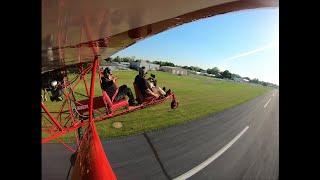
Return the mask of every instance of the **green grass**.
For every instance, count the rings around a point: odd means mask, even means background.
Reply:
[[[211,115],[222,111],[247,101],[264,93],[270,90],[270,88],[259,86],[254,86],[245,84],[230,82],[210,77],[206,77],[197,75],[179,76],[163,72],[153,71],[149,72],[155,74],[158,81],[158,86],[169,88],[174,92],[179,103],[179,107],[173,111],[170,107],[171,101],[167,101],[159,105],[133,112],[103,121],[96,123],[96,126],[101,139],[108,139],[122,136],[126,136],[169,127],[184,123]],[[117,84],[119,86],[126,84],[134,93],[133,84],[133,80],[137,73],[136,71],[114,71],[113,74],[119,77]],[[45,105],[52,111],[57,111],[61,104],[54,102],[46,102]],[[74,136],[72,132],[63,136],[60,139],[66,142],[74,141]],[[119,129],[113,128],[112,123],[117,121],[122,122],[123,127]],[[97,80],[96,82],[95,87],[95,95],[101,95],[100,87]],[[76,90],[86,95],[84,86],[82,84]],[[84,97],[77,95],[76,99],[84,99]],[[90,76],[87,77],[87,82],[90,82]],[[44,133],[43,137],[47,137]]]

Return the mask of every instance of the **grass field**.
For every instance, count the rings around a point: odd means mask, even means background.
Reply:
[[[171,101],[167,101],[159,105],[137,111],[100,122],[96,123],[96,126],[101,139],[107,139],[141,133],[145,132],[169,127],[184,123],[217,113],[242,103],[260,95],[261,95],[270,90],[270,88],[259,86],[255,86],[244,84],[231,82],[215,78],[196,75],[179,76],[157,71],[150,71],[148,75],[152,73],[155,74],[158,81],[158,86],[162,87],[165,86],[175,92],[177,100],[179,101],[179,107],[173,111],[170,107]],[[135,71],[114,71],[113,74],[119,77],[117,84],[119,86],[126,84],[132,91],[134,94],[133,83],[134,78],[138,73]],[[45,104],[51,112],[53,111],[57,111],[61,104],[56,102],[45,102]],[[74,141],[74,136],[72,132],[63,136],[60,139],[66,142]],[[123,127],[119,129],[113,128],[112,123],[117,121],[122,122]],[[95,95],[101,95],[101,90],[97,80],[96,82],[95,87]],[[86,95],[84,85],[78,87],[76,90]],[[76,99],[82,99],[85,97],[77,96]],[[90,82],[90,76],[87,77],[87,82]]]

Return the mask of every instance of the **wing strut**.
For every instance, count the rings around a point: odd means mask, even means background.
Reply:
[[[98,61],[98,56],[97,56],[99,49],[93,45],[92,48],[94,54],[94,58],[92,71],[90,91],[89,104],[89,124],[87,128],[84,136],[81,141],[78,151],[77,158],[72,173],[72,180],[77,179],[90,180],[94,179],[109,180],[116,180],[116,177],[110,165],[106,155],[103,148],[93,120],[93,106],[94,88],[94,84]],[[84,27],[88,37],[91,39],[91,34],[86,17],[84,23],[85,27]]]

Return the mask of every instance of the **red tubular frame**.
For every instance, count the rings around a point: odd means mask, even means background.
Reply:
[[[75,116],[73,114],[74,107],[70,107],[70,103],[74,103],[77,107],[82,104],[74,99],[70,98],[71,92],[65,94],[66,98],[64,103],[68,103],[69,111],[61,111],[64,109],[60,107],[57,117],[61,117],[60,114],[67,112],[71,114],[64,119],[60,118],[62,120],[59,124],[58,119],[53,117],[43,103],[41,105],[45,112],[51,120],[50,122],[48,118],[46,118],[51,124],[50,129],[47,127],[42,130],[49,132],[51,136],[42,140],[42,143],[45,143],[49,141],[59,137],[72,131],[75,131],[82,126],[86,126],[93,123],[111,118],[134,111],[140,109],[146,108],[154,105],[159,104],[171,98],[176,101],[175,97],[173,93],[167,97],[163,99],[153,99],[149,101],[145,102],[139,106],[131,107],[129,109],[125,110],[115,113],[113,112],[114,108],[106,106],[106,108],[112,111],[104,113],[97,109],[94,109],[93,105],[95,81],[97,69],[99,67],[98,60],[98,53],[99,49],[92,44],[92,51],[95,56],[92,64],[86,68],[78,69],[82,72],[77,76],[79,77],[72,78],[72,82],[65,83],[65,85],[70,85],[75,82],[75,85],[69,90],[74,91],[79,82],[83,80],[89,100],[88,105],[89,114],[89,122],[83,122],[84,119],[79,119]],[[86,18],[84,18],[84,25],[81,31],[85,32],[89,39],[91,39],[91,33]],[[89,92],[85,78],[85,75],[91,71],[92,75],[91,77],[90,92]],[[99,113],[98,117],[93,118],[93,113]],[[72,125],[66,125],[71,118]],[[85,116],[86,119],[88,116],[80,113],[79,115]],[[99,78],[101,72],[99,68]],[[111,98],[114,99],[115,96]],[[62,124],[65,123],[65,125]]]
[[[100,139],[95,126],[93,118],[93,103],[94,93],[95,77],[97,68],[98,60],[98,48],[92,45],[92,49],[94,54],[94,60],[92,70],[90,90],[89,103],[89,125],[87,128],[85,136],[81,142],[78,148],[78,154],[73,171],[72,170],[72,175],[71,179],[82,179],[87,180],[96,179],[115,180],[117,179],[110,165],[101,143]],[[91,33],[88,24],[87,17],[84,17],[85,23],[85,30],[89,39],[92,39]]]
[[[89,95],[89,122],[85,123],[79,122],[81,123],[76,123],[70,105],[71,99],[69,99],[70,93],[65,93],[66,98],[59,110],[56,120],[48,110],[42,102],[41,104],[42,108],[59,130],[57,134],[52,135],[53,131],[55,130],[55,126],[52,126],[49,132],[52,136],[48,138],[42,140],[42,144],[54,138],[58,140],[62,144],[66,147],[73,152],[76,152],[71,147],[61,141],[58,137],[74,129],[75,136],[76,132],[75,130],[84,125],[88,123],[88,127],[85,134],[84,141],[79,142],[76,135],[76,139],[78,146],[78,154],[75,165],[72,172],[72,179],[97,179],[116,180],[116,178],[105,154],[98,134],[94,123],[93,114],[93,101],[94,95],[95,77],[97,68],[98,60],[98,47],[92,46],[94,57],[92,68],[91,82],[90,87],[90,95],[88,94],[88,90],[86,84],[85,77],[81,74],[85,84],[87,95]],[[62,123],[61,116],[60,116],[65,105],[67,102],[70,115],[72,122],[71,128],[63,129],[61,125]],[[61,29],[61,21],[60,14],[59,12],[58,25],[58,41],[60,60],[61,60],[60,38],[61,34],[60,27]],[[89,38],[92,39],[91,33],[88,27],[87,19],[85,16],[85,30]],[[58,117],[60,117],[60,125],[58,121],[57,121]],[[65,79],[64,79],[64,84],[66,87],[66,83]],[[86,169],[85,173],[82,169]],[[68,123],[70,119],[65,122]]]
[[[117,179],[108,160],[103,148],[98,134],[94,122],[91,126],[91,123],[86,130],[83,139],[80,144],[78,153],[76,161],[71,174],[71,179],[74,180],[82,179],[83,180],[92,180],[96,179],[103,180],[115,180]]]
[[[81,51],[81,47],[82,49],[81,45],[79,48],[79,62],[80,64],[82,60]],[[81,25],[80,38],[80,44],[82,43],[82,38],[83,28]]]
[[[94,56],[93,64],[85,69],[81,69],[82,73],[78,76],[82,77],[78,81],[76,76],[72,81],[70,84],[64,81],[64,86],[70,85],[75,82],[77,82],[75,86],[71,88],[69,86],[68,90],[73,91],[82,79],[85,85],[86,91],[89,98],[88,108],[89,110],[89,121],[83,123],[83,119],[76,119],[73,114],[74,113],[70,103],[81,104],[70,97],[72,92],[66,92],[64,93],[66,97],[58,113],[57,118],[54,118],[42,102],[42,107],[53,123],[51,129],[47,130],[51,135],[51,136],[42,140],[42,144],[51,140],[56,139],[67,148],[73,152],[76,152],[71,147],[61,141],[59,137],[72,131],[74,131],[78,146],[77,150],[78,154],[76,162],[72,172],[72,179],[111,179],[116,179],[116,178],[105,154],[94,123],[100,121],[107,119],[131,112],[140,109],[152,106],[152,105],[161,103],[172,97],[174,102],[175,100],[174,93],[163,99],[153,99],[138,106],[127,109],[118,113],[114,113],[112,107],[108,107],[105,103],[106,109],[110,108],[111,112],[107,112],[106,115],[99,111],[99,108],[95,109],[93,105],[96,74],[98,66],[98,53],[99,49],[92,44],[92,49]],[[84,138],[79,142],[77,135],[76,130],[83,126],[88,126]],[[70,115],[62,120],[61,114],[65,105],[67,102]],[[86,83],[85,76],[91,70],[90,92],[88,92],[88,88]],[[85,25],[84,29],[88,37],[91,39],[91,33],[88,27],[87,20],[85,18]],[[94,119],[93,116],[94,111],[97,111],[102,115]],[[83,173],[81,169],[90,169],[89,173]],[[67,124],[71,118],[72,123],[70,127]],[[124,106],[120,104],[114,105],[117,108]],[[64,122],[68,127],[64,128],[61,126]],[[60,117],[60,123],[56,120]],[[117,93],[111,98],[113,100]],[[99,70],[99,78],[100,76],[100,68]]]
[[[92,48],[94,56],[94,60],[92,69],[91,82],[90,90],[89,103],[89,121],[91,125],[93,122],[93,117],[92,119],[93,113],[93,106],[94,88],[94,84],[96,71],[98,60],[98,56],[99,50],[96,46],[92,46]],[[84,28],[88,38],[92,40],[92,34],[88,25],[88,21],[87,17],[84,17],[85,25],[85,27]]]
[[[86,92],[89,97],[89,93],[88,89],[85,78],[83,75],[83,79],[85,87]]]
[[[58,138],[56,138],[58,141],[66,147],[73,152],[77,152],[69,146],[67,145]]]
[[[96,55],[95,57],[92,71],[91,82],[90,90],[89,105],[89,123],[92,124],[93,122],[93,104],[94,90],[94,86],[95,82],[94,84],[95,79],[96,69],[98,61],[98,57]]]
[[[104,116],[98,118],[92,119],[93,122],[97,122],[112,118],[117,116],[125,114],[133,111],[150,107],[156,104],[160,104],[169,99],[172,98],[172,101],[176,101],[176,99],[174,93],[170,94],[170,95],[163,99],[157,99],[146,102],[145,101],[142,105],[133,107],[128,110],[122,111],[118,113],[116,113],[108,114]],[[88,120],[87,122],[77,122],[71,127],[64,128],[64,131],[58,133],[50,137],[46,138],[42,140],[42,143],[45,143],[56,138],[75,130],[83,126],[87,126],[89,124]]]
[[[65,130],[51,136],[42,140],[42,144],[43,144],[52,140],[65,134],[72,131],[76,130],[81,127],[84,126],[88,125],[90,123],[88,122],[82,122],[84,123],[80,123],[73,126],[69,128],[66,128]]]
[[[56,120],[51,114],[48,110],[44,105],[42,102],[41,105],[42,107],[49,117],[58,128],[61,132],[62,131],[64,130]]]

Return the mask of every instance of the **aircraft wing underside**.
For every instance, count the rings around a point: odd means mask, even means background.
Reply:
[[[104,59],[133,44],[141,40],[169,29],[180,25],[200,19],[238,10],[278,6],[278,0],[172,0],[124,0],[120,1],[114,0],[42,0],[42,72],[48,71],[84,62],[92,62],[94,56],[98,55],[100,60]]]

